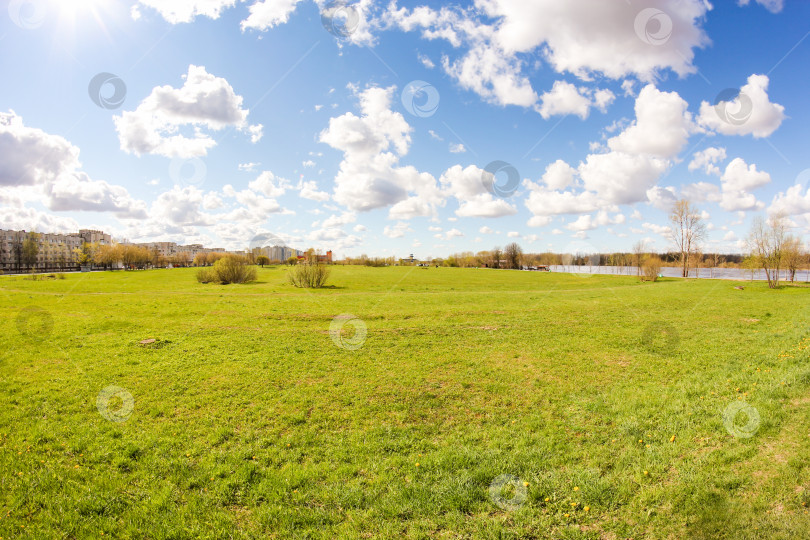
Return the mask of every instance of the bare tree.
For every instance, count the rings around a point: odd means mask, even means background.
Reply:
[[[516,243],[514,242],[507,245],[504,253],[508,268],[513,269],[520,269],[521,265],[523,252],[521,247]]]
[[[803,260],[802,245],[800,239],[790,235],[785,241],[783,249],[783,256],[784,266],[788,273],[789,280],[794,283],[796,273]]]
[[[710,277],[713,278],[714,276],[714,270],[718,268],[725,262],[725,258],[718,253],[713,253],[711,257],[711,264]]]
[[[748,246],[752,256],[760,268],[764,270],[770,288],[778,288],[780,273],[784,260],[784,253],[785,245],[788,240],[786,219],[780,215],[775,215],[768,222],[761,217],[755,218],[747,240]]]
[[[671,239],[679,253],[682,270],[682,277],[687,277],[688,273],[691,254],[696,252],[706,237],[706,226],[697,208],[684,198],[676,202],[670,214],[670,221],[672,226]]]
[[[637,272],[637,276],[641,276],[641,268],[644,256],[647,250],[646,241],[642,239],[635,243],[633,247],[633,265],[636,266]]]

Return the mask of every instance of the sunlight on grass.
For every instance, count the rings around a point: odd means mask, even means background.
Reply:
[[[810,500],[808,289],[749,284],[740,292],[732,282],[668,280],[643,284],[629,277],[432,268],[335,267],[327,290],[298,289],[288,284],[285,267],[258,269],[258,283],[223,287],[198,284],[191,269],[69,275],[65,280],[33,282],[14,277],[0,278],[4,352],[0,365],[0,466],[2,473],[0,537],[62,538],[150,536],[154,538],[357,537],[752,538],[810,537],[806,507]]]

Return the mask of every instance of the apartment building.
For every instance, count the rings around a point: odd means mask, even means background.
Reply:
[[[84,243],[97,243],[101,245],[106,245],[112,243],[111,236],[97,230],[83,229],[76,233],[61,234],[53,233],[39,233],[39,247],[33,269],[42,271],[57,270],[69,270],[78,268],[73,250],[81,248]],[[25,270],[30,269],[23,255],[23,244],[31,233],[26,231],[0,230],[0,270],[5,272]]]

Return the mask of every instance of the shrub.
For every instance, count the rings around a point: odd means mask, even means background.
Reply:
[[[246,258],[234,255],[226,255],[216,261],[212,267],[199,269],[195,275],[199,283],[209,283],[214,282],[223,284],[238,283],[245,283],[257,280],[257,273],[255,267],[249,265]]]
[[[646,257],[642,265],[642,274],[641,281],[657,281],[663,262],[659,257],[655,255]]]
[[[257,272],[255,267],[249,265],[246,258],[232,255],[221,258],[214,264],[213,269],[216,274],[218,281],[223,284],[238,283],[245,283],[257,280]]]
[[[201,283],[208,283],[212,282],[217,281],[215,271],[211,268],[202,268],[197,271],[196,276],[197,281]]]
[[[290,271],[289,280],[294,286],[304,288],[320,288],[324,286],[330,274],[330,270],[326,265],[313,261],[301,261]]]

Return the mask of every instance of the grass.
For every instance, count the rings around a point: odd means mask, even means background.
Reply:
[[[193,269],[67,275],[66,280],[30,281],[17,277],[0,277],[0,325],[0,538],[20,538],[324,538],[810,538],[810,326],[810,289],[747,283],[741,292],[729,281],[667,279],[642,285],[635,278],[464,269],[334,267],[329,289],[301,290],[288,285],[284,267],[260,268],[258,283],[226,286],[196,283]],[[727,430],[722,412],[738,401],[756,409],[760,422],[745,427],[748,417],[739,414]],[[365,339],[350,332],[364,326]]]

